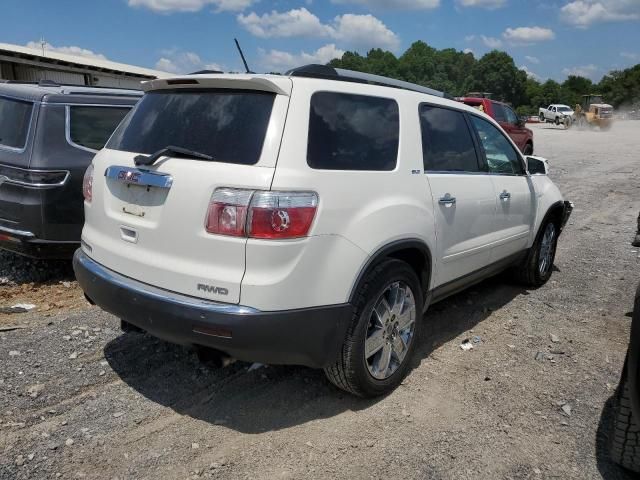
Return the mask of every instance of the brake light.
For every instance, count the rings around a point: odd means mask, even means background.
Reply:
[[[91,163],[84,174],[82,187],[83,193],[84,198],[86,202],[91,203],[92,199],[92,191],[93,179],[94,167]]]
[[[272,239],[295,238],[306,236],[310,228],[314,218],[318,202],[317,194],[309,192],[256,192],[252,199],[249,212],[248,231],[249,237],[255,238]]]
[[[209,206],[206,223],[206,229],[207,233],[266,239],[287,239],[303,237],[308,234],[317,210],[318,200],[317,194],[312,192],[273,192],[220,188],[213,193]]]
[[[206,230],[208,233],[234,236],[246,236],[246,230],[245,230],[248,207],[253,191],[227,188],[216,189],[212,196],[209,205],[206,223]]]

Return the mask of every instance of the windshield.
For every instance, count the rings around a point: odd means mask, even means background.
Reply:
[[[564,106],[565,107],[558,107],[557,111],[558,110],[560,112],[567,112],[572,110],[568,107]]]
[[[257,163],[260,157],[275,97],[273,93],[243,90],[164,90],[151,92],[145,95],[128,117],[123,121],[107,144],[107,148],[138,153],[151,154],[170,145],[206,154],[221,162],[251,165]]]
[[[29,127],[33,105],[31,102],[22,101],[0,97],[0,146],[16,149],[23,149],[26,144],[27,135]]]

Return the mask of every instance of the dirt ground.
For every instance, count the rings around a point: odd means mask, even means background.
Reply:
[[[194,353],[141,334],[121,334],[117,319],[88,305],[64,265],[54,278],[34,279],[24,271],[39,267],[8,255],[0,256],[0,307],[24,301],[38,305],[36,311],[0,316],[0,435],[0,479],[79,478],[222,478],[226,479],[371,478],[472,479],[621,479],[632,478],[606,459],[607,424],[627,345],[633,294],[640,279],[639,253],[630,245],[640,207],[640,122],[618,122],[610,132],[566,130],[562,127],[535,125],[536,153],[550,159],[552,177],[577,208],[561,237],[552,280],[539,290],[524,290],[501,277],[489,280],[432,307],[425,317],[427,327],[411,373],[393,394],[374,400],[355,399],[330,385],[321,372],[305,368],[272,366],[253,369],[241,362],[217,369],[200,365]],[[472,351],[462,351],[460,342],[477,337]]]

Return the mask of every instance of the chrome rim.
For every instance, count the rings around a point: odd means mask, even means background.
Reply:
[[[387,287],[377,300],[372,311],[369,319],[365,341],[365,360],[369,373],[378,380],[383,380],[390,377],[402,364],[405,359],[414,335],[416,316],[415,298],[410,287],[405,282],[394,282]]]
[[[542,275],[546,274],[551,267],[553,260],[555,233],[555,227],[553,223],[549,223],[544,232],[540,247],[539,262],[539,273]]]

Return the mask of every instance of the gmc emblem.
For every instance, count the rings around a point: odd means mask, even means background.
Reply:
[[[203,291],[207,293],[219,295],[228,295],[228,289],[221,287],[203,284],[198,284],[197,286],[197,290],[199,291]]]
[[[122,170],[118,172],[117,179],[128,183],[137,183],[139,182],[139,178],[141,174],[138,172],[134,172]]]

